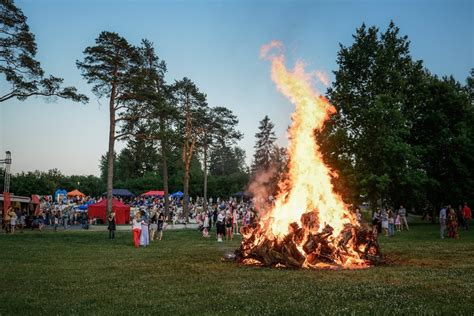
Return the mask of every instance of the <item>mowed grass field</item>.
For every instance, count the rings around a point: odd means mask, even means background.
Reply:
[[[319,271],[275,269],[243,266],[235,263],[221,262],[221,255],[238,247],[239,240],[219,244],[213,239],[202,239],[198,231],[166,231],[163,241],[154,241],[148,248],[133,249],[131,233],[119,232],[115,241],[110,241],[105,232],[72,231],[68,232],[30,231],[13,235],[0,234],[0,315],[49,314],[106,314],[113,315],[144,314],[252,315],[377,314],[411,315],[415,314],[474,315],[474,230],[462,231],[460,240],[439,239],[438,226],[427,224],[412,225],[410,232],[399,233],[394,238],[380,237],[382,250],[390,262],[385,265],[357,271]]]

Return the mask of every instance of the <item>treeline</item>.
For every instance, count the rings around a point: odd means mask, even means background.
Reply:
[[[411,58],[408,37],[399,35],[399,28],[392,22],[385,32],[379,32],[378,28],[362,25],[356,32],[352,46],[341,46],[337,60],[339,69],[334,72],[336,79],[326,94],[337,109],[337,113],[326,124],[318,140],[327,163],[339,172],[339,177],[334,179],[335,187],[349,203],[359,203],[365,199],[373,205],[387,204],[397,207],[401,204],[421,210],[425,208],[437,209],[442,202],[457,205],[465,201],[474,203],[474,69],[470,73],[465,86],[451,77],[439,78],[428,71],[419,60]]]

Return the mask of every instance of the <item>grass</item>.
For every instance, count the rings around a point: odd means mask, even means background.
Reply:
[[[51,314],[177,314],[230,314],[251,315],[274,314],[324,315],[341,314],[467,314],[472,315],[474,311],[474,230],[462,232],[459,240],[439,240],[437,227],[427,224],[419,224],[393,238],[381,237],[382,250],[389,260],[390,264],[357,271],[310,271],[251,267],[219,261],[222,254],[238,247],[239,241],[217,244],[214,239],[204,241],[197,231],[168,231],[161,242],[153,242],[149,248],[133,249],[130,233],[119,232],[116,241],[108,241],[106,232],[33,232],[11,235],[0,233],[0,315]]]

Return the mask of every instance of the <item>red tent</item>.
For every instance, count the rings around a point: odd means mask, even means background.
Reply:
[[[165,192],[164,191],[160,191],[152,190],[147,192],[142,194],[142,195],[147,196],[159,196],[161,197],[165,195]]]
[[[126,224],[130,222],[130,207],[115,199],[112,199],[112,207],[116,214],[116,224]],[[107,223],[106,219],[107,199],[103,199],[103,200],[97,203],[88,206],[88,217],[89,219],[93,218],[97,218],[101,219],[102,223]]]

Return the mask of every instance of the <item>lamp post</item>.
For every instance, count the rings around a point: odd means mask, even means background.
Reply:
[[[6,158],[0,161],[1,164],[2,162],[5,166],[4,186],[3,195],[3,208],[4,210],[3,213],[4,218],[10,205],[10,196],[9,192],[10,182],[10,168],[12,160],[11,157],[11,153],[10,151],[6,151]]]

